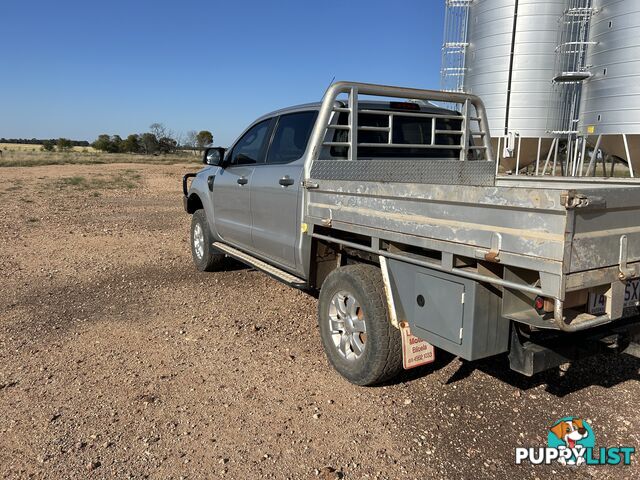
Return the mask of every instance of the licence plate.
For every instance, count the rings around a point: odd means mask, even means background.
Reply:
[[[627,282],[624,298],[624,307],[640,306],[640,279],[635,279]],[[589,296],[588,310],[590,314],[601,315],[605,313],[606,305],[606,299],[604,294],[594,293],[590,293]]]
[[[410,369],[433,362],[435,359],[435,348],[430,343],[411,334],[409,326],[407,322],[401,322],[400,326],[402,342],[403,366],[404,369]]]

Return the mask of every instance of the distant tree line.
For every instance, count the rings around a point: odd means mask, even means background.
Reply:
[[[56,140],[44,140],[42,143],[42,151],[53,151],[56,149],[61,152],[68,151],[72,149],[74,145],[72,141],[68,139],[64,138],[60,138]],[[87,141],[87,145],[85,146],[89,146]]]
[[[43,151],[58,151],[62,152],[71,150],[74,146],[83,147],[91,146],[97,150],[109,153],[124,153],[157,154],[173,153],[179,150],[201,150],[207,145],[213,142],[213,134],[207,130],[196,131],[192,130],[184,134],[174,132],[168,129],[161,123],[152,123],[149,128],[149,132],[129,134],[125,139],[118,135],[101,134],[92,144],[87,141],[72,140],[64,138],[52,139],[12,139],[0,138],[0,143],[16,144],[40,145]]]
[[[193,150],[200,149],[213,142],[213,134],[209,131],[203,130],[199,132],[192,130],[183,135],[177,134],[170,130],[160,123],[154,123],[150,125],[148,132],[130,134],[124,139],[118,135],[101,134],[92,144],[93,148],[102,151],[110,153],[126,153],[159,154],[172,153],[178,150]]]
[[[0,138],[0,143],[15,144],[42,145],[46,142],[52,143],[55,146],[60,139],[38,139],[34,138],[28,139],[17,138],[10,139],[4,138]],[[86,147],[91,146],[89,142],[85,140],[73,140],[63,139],[70,142],[71,147],[76,146],[82,147]]]

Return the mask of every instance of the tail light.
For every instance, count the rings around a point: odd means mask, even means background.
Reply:
[[[545,298],[537,295],[534,301],[534,307],[537,313],[541,315],[545,314]]]
[[[589,290],[584,289],[582,290],[567,292],[565,297],[563,307],[566,308],[582,308],[587,303]],[[540,296],[536,296],[533,303],[534,308],[538,314],[543,315],[546,313],[553,312],[555,302],[553,298],[544,297]]]

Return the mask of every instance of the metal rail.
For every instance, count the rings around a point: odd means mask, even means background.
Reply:
[[[548,297],[548,294],[544,294],[541,288],[476,273],[454,267],[447,268],[434,262],[425,261],[412,256],[394,253],[379,248],[375,248],[325,235],[312,233],[312,237],[317,239],[371,253],[379,256],[381,260],[389,258],[457,275],[474,280],[491,284],[502,287],[529,293],[541,296]],[[564,308],[564,301],[554,297],[554,322],[560,330],[568,333],[577,332],[612,322],[611,317],[607,314],[570,323],[565,323]]]
[[[554,299],[554,319],[556,324],[563,332],[571,333],[580,331],[599,326],[612,322],[611,317],[607,314],[580,321],[573,323],[565,323],[564,310],[564,302],[558,299]]]
[[[543,296],[547,296],[540,288],[518,283],[465,270],[454,267],[446,268],[439,264],[426,261],[407,255],[399,254],[375,248],[325,235],[313,233],[310,235],[314,238],[322,240],[382,256],[410,263],[416,265],[441,271],[451,273],[467,278],[495,285]]]
[[[468,44],[467,36],[468,34],[469,14],[470,6],[473,0],[446,0],[445,23],[442,48],[441,71],[441,89],[445,91],[458,92],[463,91],[464,83],[464,78],[467,70],[466,65],[466,55]]]
[[[558,176],[565,178],[578,177],[582,178],[589,177],[608,178],[613,177],[613,168],[620,160],[608,154],[602,146],[605,140],[621,145],[624,151],[622,163],[628,168],[628,177],[624,175],[615,178],[639,178],[633,166],[633,161],[637,160],[629,146],[629,136],[625,134],[601,134],[595,135],[565,131],[560,133],[564,136],[546,137],[529,137],[524,139],[516,134],[515,141],[514,156],[504,156],[501,146],[507,143],[507,137],[493,137],[497,144],[496,176],[501,174],[500,168],[507,159],[516,166],[508,170],[504,168],[502,173],[517,176],[542,176],[546,178]],[[521,145],[522,141],[537,142],[537,149],[528,149],[526,154],[521,154]],[[602,174],[597,173],[599,162],[602,166]],[[607,166],[612,169],[609,173]]]
[[[309,160],[305,165],[304,176],[305,180],[309,180],[312,163],[320,158],[323,147],[340,146],[349,148],[348,160],[354,161],[358,159],[358,147],[381,147],[435,149],[447,150],[460,149],[460,160],[466,161],[471,150],[484,151],[485,161],[495,161],[493,149],[488,135],[489,127],[485,108],[483,103],[479,97],[468,94],[349,82],[336,82],[330,86],[323,97],[319,115],[311,136],[312,153]],[[386,97],[419,100],[426,102],[455,103],[461,105],[462,115],[437,113],[384,111],[358,108],[358,95]],[[428,118],[432,119],[432,134],[430,144],[405,144],[393,143],[393,116]],[[373,131],[372,127],[358,126],[358,115],[364,113],[386,115],[389,119],[388,127],[378,127],[374,130],[388,132],[388,141],[379,143],[358,143],[358,131]],[[435,128],[436,119],[455,119],[461,121],[461,130],[440,130]],[[334,142],[326,139],[328,132],[336,129],[349,131],[348,142]],[[444,135],[444,131],[449,135],[460,135],[460,143],[455,145],[437,144],[437,135]],[[333,113],[349,113],[349,125],[336,125],[332,120]],[[348,107],[340,106],[336,98],[342,94],[348,94]],[[477,122],[478,127],[477,131],[471,128],[471,122]],[[471,106],[475,111],[475,115],[471,115]],[[476,137],[478,145],[472,141]]]

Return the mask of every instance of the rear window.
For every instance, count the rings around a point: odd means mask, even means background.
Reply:
[[[443,130],[460,131],[463,119],[434,119],[426,117],[416,117],[404,116],[399,113],[393,116],[392,135],[392,143],[412,145],[431,145],[432,121],[436,122],[436,130]],[[459,149],[431,149],[404,147],[364,146],[358,145],[358,158],[362,159],[381,158],[435,158],[452,159],[459,158]],[[384,110],[384,114],[359,113],[358,122],[360,127],[389,127],[389,117]],[[384,131],[358,130],[358,143],[384,144],[389,143],[389,132]],[[461,135],[454,133],[448,134],[438,133],[434,142],[438,145],[460,145]],[[346,159],[348,154],[348,147],[335,146],[329,151],[332,157],[340,159]],[[333,142],[348,142],[348,130],[335,130]],[[338,119],[338,125],[348,125],[348,113],[341,112]]]

